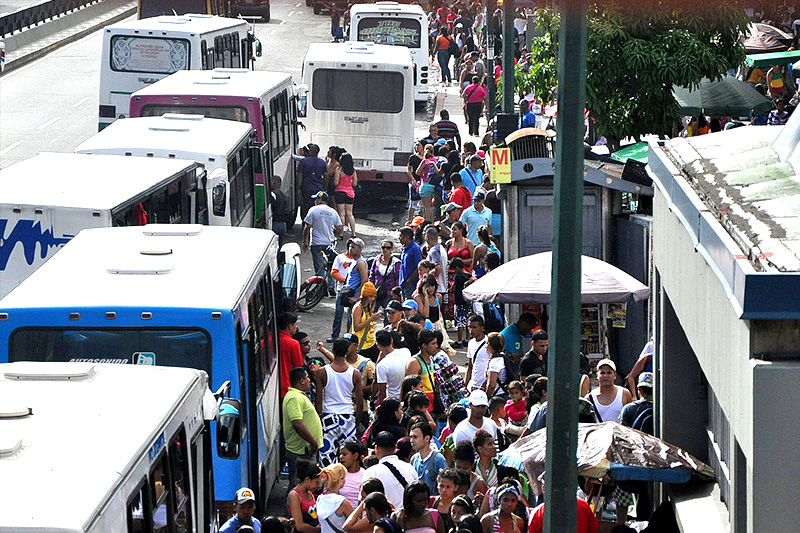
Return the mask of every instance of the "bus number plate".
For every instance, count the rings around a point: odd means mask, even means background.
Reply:
[[[353,165],[356,167],[363,168],[367,168],[371,166],[371,162],[370,160],[360,159],[353,159]]]
[[[365,116],[344,116],[344,121],[356,124],[360,124],[367,123],[369,122],[369,118]]]

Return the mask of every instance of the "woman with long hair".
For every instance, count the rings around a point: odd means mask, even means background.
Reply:
[[[392,300],[391,289],[399,284],[399,277],[401,262],[398,258],[393,255],[394,247],[393,241],[387,239],[381,242],[381,253],[373,259],[372,266],[369,272],[369,279],[377,288],[377,298],[376,302],[378,306],[385,309],[386,305]]]
[[[353,512],[353,507],[346,497],[339,493],[346,483],[347,470],[342,464],[334,463],[322,469],[320,476],[323,486],[323,494],[317,498],[317,513],[321,528],[321,533],[339,533],[348,516]]]
[[[423,316],[431,321],[435,325],[438,321],[441,315],[441,303],[436,292],[437,285],[437,281],[436,277],[430,274],[425,274],[422,279],[419,292],[414,298],[418,305],[418,310]]]
[[[385,431],[390,433],[398,439],[407,436],[405,428],[401,423],[404,409],[399,399],[391,397],[384,399],[376,409],[375,419],[367,432],[366,441],[367,446],[371,447],[375,447],[375,438],[380,432]]]
[[[498,257],[502,257],[501,253],[492,240],[486,225],[481,225],[478,229],[477,234],[480,242],[474,247],[473,262],[473,266],[476,278],[482,277],[488,271],[486,263],[487,255],[491,252],[497,253]]]
[[[338,206],[334,195],[335,187],[333,182],[336,171],[340,168],[340,158],[345,149],[335,146],[330,146],[325,159],[326,163],[325,181],[327,184],[326,192],[328,192],[331,205],[332,208],[338,210]]]
[[[343,223],[350,226],[352,237],[356,237],[356,226],[353,212],[355,195],[355,188],[358,183],[357,173],[354,168],[352,154],[345,152],[339,157],[339,165],[336,169],[333,177],[333,181],[335,188],[334,196],[335,196],[338,212]]]
[[[505,367],[504,351],[505,339],[503,335],[499,333],[493,332],[488,334],[486,348],[490,358],[487,368],[486,390],[488,397],[499,396],[505,397],[507,396],[502,386],[507,380],[507,375]]]
[[[359,353],[375,362],[379,354],[379,350],[375,340],[375,321],[382,316],[382,312],[375,312],[376,306],[377,289],[372,282],[367,281],[362,287],[359,301],[353,306],[352,313],[352,331],[358,338]]]
[[[339,463],[343,465],[347,471],[344,487],[341,489],[340,494],[346,497],[353,507],[357,507],[359,499],[362,478],[365,470],[362,463],[364,455],[364,450],[359,442],[353,440],[344,442],[340,448],[339,453]]]
[[[447,244],[448,259],[451,260],[457,257],[461,258],[464,264],[464,268],[465,272],[471,273],[472,271],[474,252],[474,246],[471,240],[466,237],[466,230],[464,224],[460,221],[455,221],[451,227],[451,232],[452,238]],[[454,273],[448,272],[450,276]]]
[[[524,533],[525,527],[524,519],[513,513],[517,508],[517,504],[520,499],[520,494],[517,487],[511,483],[507,483],[498,487],[495,493],[496,509],[484,515],[481,520],[484,533]]]
[[[419,165],[416,173],[419,178],[419,193],[423,210],[423,219],[433,222],[435,220],[434,215],[434,207],[435,186],[428,182],[428,176],[434,172],[441,172],[441,165],[439,165],[435,153],[435,149],[433,145],[425,145],[424,160]]]
[[[434,520],[432,513],[428,508],[430,496],[430,489],[424,481],[414,480],[405,487],[403,497],[403,507],[393,513],[392,518],[403,528],[406,533],[444,533],[443,525],[441,520]]]
[[[294,521],[297,533],[317,533],[321,531],[316,510],[316,500],[314,493],[319,487],[321,470],[313,461],[298,459],[296,469],[298,484],[290,490],[287,499],[288,514]]]

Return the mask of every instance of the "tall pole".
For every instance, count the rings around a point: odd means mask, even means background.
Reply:
[[[496,88],[494,74],[494,43],[495,39],[494,32],[494,11],[497,4],[495,0],[485,0],[486,6],[486,13],[484,31],[486,38],[486,78],[488,107],[487,120],[487,124],[491,121],[495,114],[496,100]]]
[[[502,109],[503,113],[513,114],[515,110],[514,107],[514,90],[515,86],[514,67],[514,0],[504,0],[503,5],[503,13],[504,17],[503,30],[503,45],[502,68],[503,89],[502,92]]]
[[[576,498],[577,475],[576,458],[578,417],[580,326],[580,298],[583,203],[583,144],[586,77],[587,11],[586,0],[561,0],[560,5],[558,72],[559,79],[557,133],[554,190],[554,245],[552,275],[552,334],[553,356],[549,365],[547,427],[546,480],[544,533],[556,533],[575,531],[577,527]]]

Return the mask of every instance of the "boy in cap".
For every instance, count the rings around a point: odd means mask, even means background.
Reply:
[[[256,505],[254,492],[250,488],[243,487],[236,491],[235,496],[235,504],[236,514],[232,517],[219,529],[219,533],[235,533],[241,526],[251,526],[256,533],[260,533],[261,529],[261,524],[259,520],[253,517]]]
[[[484,205],[486,194],[485,190],[481,187],[476,190],[473,197],[473,205],[462,212],[460,221],[466,225],[467,229],[467,238],[474,243],[479,243],[478,234],[479,226],[486,225],[490,235],[492,235],[492,211]]]
[[[488,398],[486,394],[483,390],[478,389],[471,391],[468,401],[469,401],[470,413],[469,417],[458,424],[453,432],[453,440],[456,447],[459,442],[466,441],[472,442],[473,439],[478,430],[482,429],[488,432],[496,441],[497,437],[497,426],[491,419],[485,417],[489,404]]]
[[[599,361],[596,368],[597,377],[599,386],[591,391],[586,397],[593,405],[598,423],[606,421],[618,421],[623,407],[633,400],[632,395],[629,390],[614,384],[617,376],[615,363],[611,360],[606,358]]]

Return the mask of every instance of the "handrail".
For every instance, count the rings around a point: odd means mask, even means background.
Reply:
[[[4,37],[16,31],[26,28],[34,26],[48,19],[52,19],[58,16],[88,5],[101,1],[103,0],[47,0],[38,4],[24,8],[0,17],[0,37]]]

